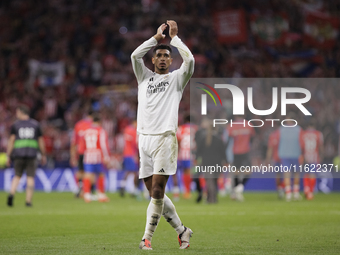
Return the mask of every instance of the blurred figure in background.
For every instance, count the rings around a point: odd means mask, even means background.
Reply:
[[[26,170],[27,179],[26,190],[26,206],[32,206],[32,200],[35,184],[34,178],[37,165],[37,156],[39,149],[41,154],[41,163],[42,165],[46,164],[46,157],[45,146],[40,126],[38,122],[29,117],[29,107],[20,104],[16,110],[16,116],[18,120],[12,125],[10,138],[8,142],[7,153],[7,166],[10,166],[12,156],[15,171],[15,175],[11,184],[10,194],[8,195],[7,204],[9,206],[13,206],[13,201],[16,190],[24,170]]]
[[[316,172],[318,168],[317,164],[322,163],[323,153],[323,134],[319,131],[315,129],[315,124],[312,120],[308,125],[306,130],[302,133],[302,141],[303,155],[305,167],[311,170],[313,166]],[[315,173],[306,173],[303,178],[304,192],[305,196],[307,200],[312,200],[314,196],[313,194],[316,182],[316,177]]]
[[[251,148],[251,143],[252,139],[255,135],[255,131],[254,128],[247,125],[247,121],[243,118],[238,115],[233,122],[233,124],[228,126],[228,129],[227,129],[229,137],[233,140],[233,149],[234,159],[233,164],[239,172],[241,166],[250,166],[251,164],[249,153]],[[242,173],[236,172],[234,178],[234,186],[233,193],[231,196],[232,200],[234,198],[239,201],[244,201],[243,193],[245,185],[249,179],[250,173]]]
[[[294,167],[299,170],[299,159],[302,153],[302,136],[303,132],[302,128],[298,125],[294,126],[296,124],[293,120],[292,122],[291,119],[296,119],[294,112],[287,115],[287,119],[290,119],[289,121],[286,121],[285,125],[289,127],[281,126],[279,130],[280,134],[278,153],[282,166],[289,168],[293,173]],[[290,202],[292,198],[291,179],[291,172],[285,172],[284,177],[285,191],[286,201]],[[297,170],[293,175],[294,179],[293,186],[293,200],[300,200],[301,198],[299,191],[300,191],[300,175]]]
[[[270,134],[268,141],[266,157],[266,164],[271,164],[276,167],[280,165],[280,159],[278,155],[278,147],[280,138],[280,134],[279,129],[277,129]],[[278,194],[278,198],[283,200],[284,196],[284,183],[282,180],[282,173],[277,173],[276,180],[276,187]]]
[[[184,185],[184,194],[182,198],[187,199],[191,197],[191,183],[192,181],[190,172],[192,155],[192,151],[194,148],[190,147],[194,145],[194,139],[197,129],[196,125],[190,123],[190,115],[187,115],[184,120],[184,124],[178,127],[177,134],[179,145],[178,161],[179,169],[182,170],[182,181]],[[174,191],[177,186],[178,192],[179,192],[178,186],[179,185],[175,185]],[[175,197],[175,190],[174,195]]]
[[[87,114],[87,116],[76,123],[71,140],[70,151],[70,165],[73,167],[78,167],[78,169],[76,173],[76,178],[78,185],[78,192],[76,193],[76,197],[79,197],[78,198],[82,196],[83,187],[84,169],[84,162],[83,164],[84,156],[84,144],[81,144],[81,141],[84,135],[84,131],[92,125],[92,120],[93,120],[92,116],[93,112],[91,108]],[[94,186],[92,186],[91,188],[92,192],[94,190]]]
[[[199,167],[204,174],[206,180],[207,190],[207,203],[217,203],[218,186],[217,183],[220,173],[213,173],[206,171],[210,166],[214,166],[218,165],[222,167],[226,162],[225,146],[221,138],[214,133],[215,131],[211,123],[202,124],[206,127],[201,133],[196,141],[197,150],[196,153],[196,159],[201,163],[198,163]],[[206,118],[205,122],[209,122]]]
[[[197,155],[197,150],[198,150],[197,146],[198,142],[199,142],[205,137],[207,129],[210,124],[209,119],[205,118],[203,118],[199,127],[195,134],[194,139],[195,147],[196,145],[194,152],[195,156],[194,161],[194,166],[197,166],[202,164],[201,157],[200,159]],[[196,200],[197,203],[201,202],[201,201],[203,197],[203,191],[205,191],[206,183],[202,173],[200,173],[195,171],[193,174],[192,178],[196,185],[196,189],[198,193],[198,196]]]
[[[138,156],[137,133],[137,121],[133,120],[131,124],[124,128],[123,134],[124,136],[123,162],[122,165],[124,173],[124,177],[121,183],[120,196],[124,196],[127,178],[129,174],[133,174],[134,178],[134,189],[131,195],[139,196],[139,191],[138,164]]]
[[[93,122],[88,128],[84,130],[84,133],[79,143],[84,147],[84,178],[83,183],[84,197],[84,201],[87,203],[97,199],[91,196],[91,186],[95,184],[96,180],[96,176],[98,176],[98,201],[101,202],[108,202],[109,198],[105,194],[103,164],[108,165],[110,161],[110,156],[108,146],[108,140],[106,132],[100,125],[100,118],[97,113],[93,115]]]
[[[46,123],[45,126],[42,126],[43,138],[45,143],[46,157],[47,161],[46,164],[46,168],[49,169],[54,169],[55,165],[53,154],[54,154],[54,145],[56,134],[57,133],[54,127],[54,126],[49,123]]]

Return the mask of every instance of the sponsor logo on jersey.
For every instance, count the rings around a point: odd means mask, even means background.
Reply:
[[[147,95],[150,95],[163,92],[165,91],[167,86],[169,86],[169,82],[168,81],[160,82],[156,85],[153,85],[151,81],[149,79],[147,90]]]

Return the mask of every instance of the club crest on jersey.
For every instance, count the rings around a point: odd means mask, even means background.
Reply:
[[[153,84],[153,82],[154,78],[152,77],[151,77],[148,82],[148,86]]]

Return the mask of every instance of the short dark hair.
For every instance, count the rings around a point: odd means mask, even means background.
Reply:
[[[93,107],[90,107],[87,112],[88,117],[89,116],[92,116],[94,112],[92,108]]]
[[[30,109],[27,105],[21,104],[16,108],[18,109],[23,113],[26,115],[29,115],[30,113]]]
[[[184,117],[184,122],[186,123],[190,122],[191,116],[189,114]]]
[[[93,122],[100,122],[101,118],[99,112],[93,112],[92,116],[93,118]]]
[[[307,121],[307,127],[312,127],[316,128],[317,124],[315,119],[311,119]]]
[[[153,50],[154,55],[158,49],[164,49],[169,50],[170,53],[172,53],[172,50],[170,46],[165,44],[158,44],[158,46],[157,44]]]

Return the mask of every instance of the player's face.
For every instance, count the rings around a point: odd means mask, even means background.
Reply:
[[[154,64],[156,73],[161,73],[161,74],[170,72],[169,71],[169,66],[171,65],[172,61],[172,59],[169,50],[163,49],[158,49],[155,53],[152,59],[152,63]]]

